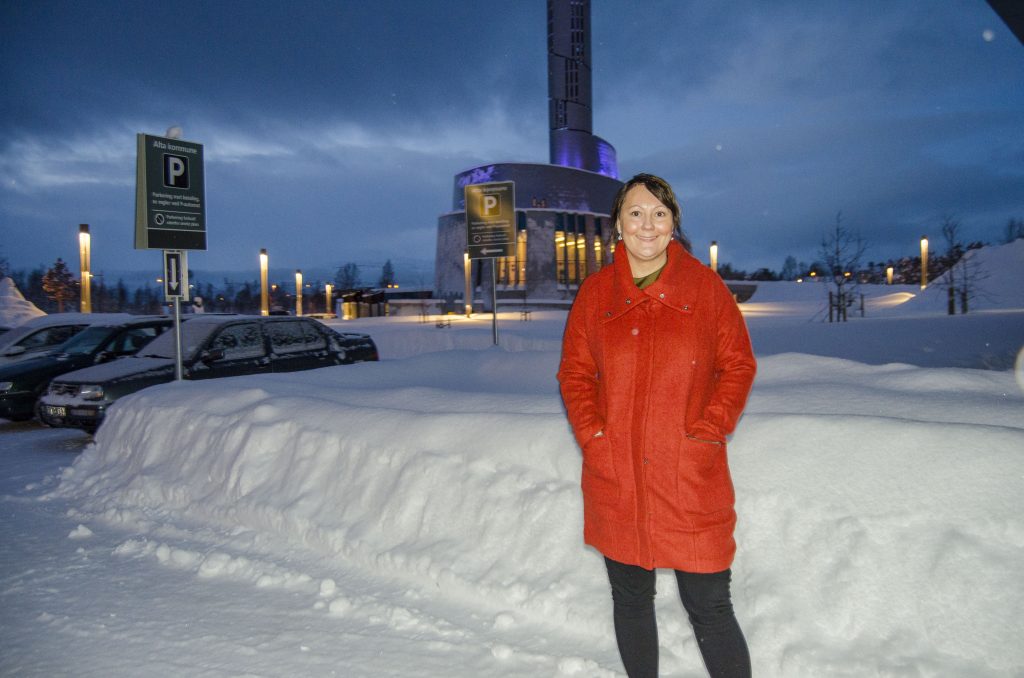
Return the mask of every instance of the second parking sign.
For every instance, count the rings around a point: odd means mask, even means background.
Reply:
[[[514,181],[467,185],[464,190],[467,226],[467,238],[469,258],[476,259],[513,256],[515,252],[516,237],[515,228],[515,206]]]

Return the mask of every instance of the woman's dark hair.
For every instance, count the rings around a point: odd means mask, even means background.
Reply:
[[[674,225],[673,236],[678,239],[688,252],[692,252],[692,247],[689,240],[681,229],[681,208],[670,185],[663,179],[652,174],[640,173],[628,180],[620,189],[615,198],[611,215],[617,228],[620,213],[627,193],[636,186],[642,185],[648,190],[664,205],[672,212]]]

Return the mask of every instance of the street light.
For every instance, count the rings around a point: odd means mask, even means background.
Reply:
[[[928,281],[928,242],[927,237],[923,235],[920,242],[921,246],[921,288],[922,290],[926,288]]]
[[[467,318],[471,318],[472,308],[471,270],[471,262],[468,251],[464,251],[464,275],[465,283],[464,306],[465,313]]]
[[[303,297],[302,286],[302,272],[298,268],[295,273],[296,297],[296,316],[302,316],[302,301]]]
[[[718,248],[717,241],[712,241],[710,247],[711,269],[717,273],[718,261]]]
[[[91,313],[92,309],[91,302],[91,237],[88,224],[80,224],[79,229],[80,263],[80,310],[84,313]]]
[[[262,316],[269,316],[268,272],[268,256],[266,248],[262,248],[259,253],[260,267],[261,300],[260,307]]]

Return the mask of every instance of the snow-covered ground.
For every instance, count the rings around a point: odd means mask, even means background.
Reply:
[[[0,674],[26,676],[622,676],[612,633],[610,596],[599,555],[582,545],[578,453],[565,421],[555,379],[564,311],[536,311],[530,323],[509,312],[500,318],[500,347],[492,347],[490,316],[454,320],[449,329],[398,317],[336,323],[373,333],[384,361],[310,372],[158,386],[121,401],[93,441],[79,433],[0,423],[0,508]],[[1020,613],[1024,606],[1024,364],[1024,288],[998,282],[1013,275],[988,280],[1004,294],[1000,307],[949,318],[914,288],[868,290],[867,316],[839,326],[820,323],[821,287],[780,283],[764,285],[744,308],[760,363],[749,406],[728,448],[737,492],[739,554],[733,568],[735,603],[758,677],[1024,676]],[[658,578],[663,676],[705,675],[671,578]]]

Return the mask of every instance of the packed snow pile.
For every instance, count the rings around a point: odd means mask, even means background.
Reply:
[[[954,267],[929,283],[926,289],[921,290],[920,285],[860,285],[855,287],[853,305],[847,309],[850,320],[860,316],[861,294],[864,298],[865,317],[943,314],[947,312],[949,286],[957,288],[956,313],[961,313],[960,292],[967,282],[970,312],[985,310],[1024,309],[1024,237],[1008,244],[984,247],[968,251]],[[777,320],[798,317],[819,320],[828,316],[828,292],[835,289],[827,280],[806,278],[800,283],[785,281],[761,281],[754,283],[758,287],[750,300],[741,305],[748,318],[769,316]]]
[[[957,289],[957,313],[960,306],[960,292],[967,283],[970,310],[984,310],[1014,308],[1024,308],[1024,237],[1010,243],[996,246],[987,246],[966,252],[957,264],[935,280],[915,299],[907,304],[909,308],[945,312],[948,305],[948,290],[951,285]]]
[[[563,312],[506,332],[503,348],[488,348],[490,325],[469,320],[448,329],[384,319],[367,321],[386,361],[307,372],[166,385],[144,390],[117,403],[92,444],[65,473],[56,495],[72,502],[76,539],[90,529],[124,530],[117,555],[191,572],[198,578],[277,588],[305,597],[321,624],[407,638],[419,660],[409,673],[452,676],[621,675],[612,633],[610,596],[600,555],[582,545],[580,456],[565,421],[555,378]],[[734,566],[734,601],[751,647],[756,676],[1008,676],[1024,672],[1024,648],[1018,640],[1024,576],[1024,397],[1012,371],[880,365],[782,351],[761,357],[752,399],[728,450],[737,491],[739,556]],[[703,676],[701,661],[669,574],[659,575],[662,670],[665,675]],[[448,660],[461,644],[488,647],[487,657],[466,670]],[[406,592],[397,600],[380,598],[372,585],[346,586],[351,581],[387,582]],[[401,675],[349,657],[346,675]]]
[[[0,326],[15,327],[30,319],[46,314],[33,304],[25,299],[10,277],[0,278]]]

